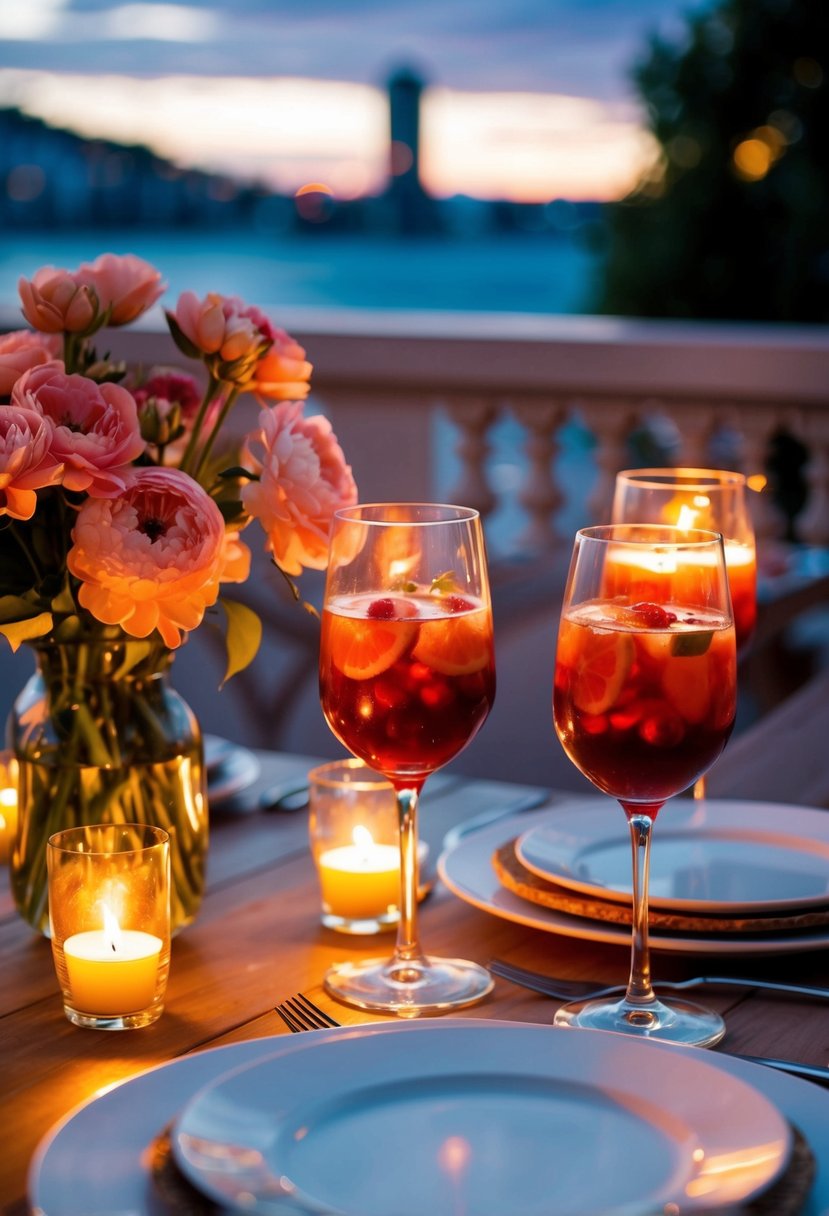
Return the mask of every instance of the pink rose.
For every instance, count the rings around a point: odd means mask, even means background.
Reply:
[[[210,293],[202,301],[192,292],[185,292],[180,295],[175,312],[166,314],[174,340],[184,352],[192,357],[202,356],[214,378],[243,387],[255,373],[256,366],[273,341],[273,331],[269,321],[258,309],[246,305],[239,298]]]
[[[51,454],[64,465],[63,484],[70,491],[85,491],[95,497],[114,497],[124,490],[126,473],[131,462],[144,451],[145,445],[140,433],[135,400],[126,389],[111,383],[99,384],[81,375],[66,375],[62,364],[53,362],[30,369],[17,381],[12,394],[12,405],[32,409],[50,419],[53,424]]]
[[[98,257],[93,263],[83,263],[76,273],[77,280],[93,288],[97,296],[101,312],[111,309],[106,324],[110,326],[122,326],[131,322],[151,307],[163,293],[167,285],[161,282],[161,274],[149,263],[134,255],[117,255],[108,253]]]
[[[33,516],[37,503],[36,490],[60,483],[63,469],[49,451],[53,425],[36,411],[10,405],[0,407],[0,516],[7,515],[14,519],[27,520]]]
[[[148,443],[167,446],[185,441],[191,430],[201,406],[202,394],[196,379],[187,373],[159,371],[137,387],[131,388],[132,395],[136,402],[141,432]],[[222,407],[222,397],[217,397],[211,402],[204,419],[203,426],[208,432],[215,422]]]
[[[48,333],[90,333],[94,329],[98,315],[98,303],[95,291],[88,285],[79,281],[73,273],[63,269],[46,266],[37,271],[31,281],[21,277],[17,284],[22,303],[22,311],[25,318],[36,330]]]
[[[58,358],[61,351],[61,341],[58,335],[45,335],[25,329],[0,335],[0,396],[8,396],[11,392],[15,382],[23,372],[32,367]]]
[[[81,606],[103,623],[116,624],[133,637],[146,637],[157,629],[167,646],[178,647],[183,633],[199,626],[207,607],[216,601],[225,558],[225,527],[220,511],[208,494],[188,475],[176,469],[148,467],[129,470],[125,475],[126,491],[117,499],[88,499],[82,504],[72,533],[73,545],[66,558],[69,571],[82,581],[78,596]]]
[[[286,402],[261,410],[258,429],[248,437],[245,454],[252,470],[260,474],[259,482],[249,482],[241,491],[242,500],[248,513],[258,519],[266,534],[266,547],[280,568],[290,575],[299,575],[303,567],[323,570],[327,564],[329,528],[334,511],[357,501],[357,490],[349,467],[328,420],[321,416],[303,418],[301,402]]]
[[[313,365],[305,360],[305,350],[283,330],[275,330],[273,344],[256,366],[250,390],[258,396],[278,400],[301,400],[307,397],[310,387],[309,382]]]

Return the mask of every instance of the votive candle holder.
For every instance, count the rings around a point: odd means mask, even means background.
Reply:
[[[73,1024],[87,1028],[111,1030],[135,1029],[153,1024],[162,1014],[170,964],[170,854],[168,833],[157,827],[129,823],[88,825],[63,830],[49,837],[47,848],[49,911],[52,950],[66,1016]]]

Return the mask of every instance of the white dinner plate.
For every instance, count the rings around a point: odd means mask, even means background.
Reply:
[[[448,888],[465,902],[506,920],[570,937],[630,947],[631,931],[629,927],[565,914],[523,899],[502,886],[492,866],[492,855],[497,848],[521,833],[550,822],[559,811],[547,810],[500,820],[496,824],[464,837],[455,849],[442,855],[438,862],[438,874]],[[649,929],[649,942],[653,950],[697,954],[770,954],[802,952],[829,946],[829,927],[801,931],[711,936]],[[660,844],[655,831],[652,853],[654,858]]]
[[[296,1042],[320,1041],[354,1032],[334,1030],[248,1041],[189,1054],[145,1072],[103,1092],[72,1111],[43,1138],[34,1154],[28,1178],[28,1197],[35,1216],[169,1216],[168,1209],[155,1200],[148,1172],[147,1150],[152,1141],[199,1089],[234,1068],[271,1056],[282,1047],[289,1051]],[[829,1091],[790,1076],[715,1052],[705,1056],[723,1074],[743,1079],[771,1100],[791,1123],[799,1127],[807,1139],[817,1162],[816,1177],[801,1216],[827,1216],[829,1201]],[[665,1050],[697,1056],[699,1048],[664,1047],[654,1042],[645,1045],[656,1050],[655,1060]],[[594,1036],[600,1032],[550,1029],[550,1035],[571,1034]],[[464,1024],[463,1019],[440,1019],[423,1027]],[[383,1030],[399,1031],[400,1024],[383,1024]],[[515,1024],[487,1022],[491,1026]]]
[[[189,1102],[177,1121],[172,1139],[174,1156],[183,1173],[209,1198],[255,1214],[281,1215],[286,1199],[304,1212],[328,1216],[447,1216],[461,1212],[484,1216],[550,1216],[632,1216],[646,1212],[702,1213],[747,1201],[768,1187],[784,1168],[791,1150],[791,1133],[784,1115],[752,1086],[717,1070],[716,1061],[703,1053],[672,1055],[669,1048],[658,1062],[650,1043],[607,1034],[561,1033],[547,1026],[469,1022],[459,1024],[423,1023],[364,1027],[323,1041],[297,1040],[292,1048],[244,1066],[209,1084]]]
[[[829,814],[824,810],[782,804],[722,799],[688,800],[671,801],[660,813],[655,824],[650,865],[649,900],[651,907],[675,912],[726,913],[731,915],[776,912],[791,913],[829,905]],[[584,895],[629,903],[632,897],[631,837],[617,802],[607,798],[590,803],[576,802],[556,806],[555,817],[521,834],[515,852],[526,869]]]

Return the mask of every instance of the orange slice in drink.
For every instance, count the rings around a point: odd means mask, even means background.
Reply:
[[[707,653],[676,658],[668,663],[662,675],[662,683],[666,693],[673,705],[688,723],[698,725],[705,721],[711,712],[713,690],[711,681],[712,669]]]
[[[419,638],[413,652],[413,658],[434,670],[447,675],[465,675],[481,670],[490,662],[492,650],[492,639],[488,615],[481,611],[428,620],[421,625]]]
[[[559,655],[566,654],[573,673],[571,687],[573,700],[577,708],[585,714],[598,715],[607,712],[616,702],[632,665],[634,656],[634,644],[631,636],[624,632],[599,631],[575,626],[565,621],[561,628],[571,635],[560,640]]]
[[[328,637],[330,654],[334,665],[349,678],[360,680],[372,679],[386,671],[404,654],[411,644],[417,629],[416,623],[410,620],[368,619],[360,617],[331,616]]]

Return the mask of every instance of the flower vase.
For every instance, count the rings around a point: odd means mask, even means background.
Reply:
[[[33,644],[37,668],[15,701],[9,720],[8,741],[19,763],[19,820],[10,862],[12,892],[18,909],[30,926],[49,935],[46,865],[46,841],[56,831],[85,824],[135,822],[163,828],[171,837],[171,920],[174,933],[194,920],[203,894],[208,836],[208,817],[201,731],[195,715],[168,681],[172,654],[160,645],[121,636],[117,639],[60,641],[42,639]]]

